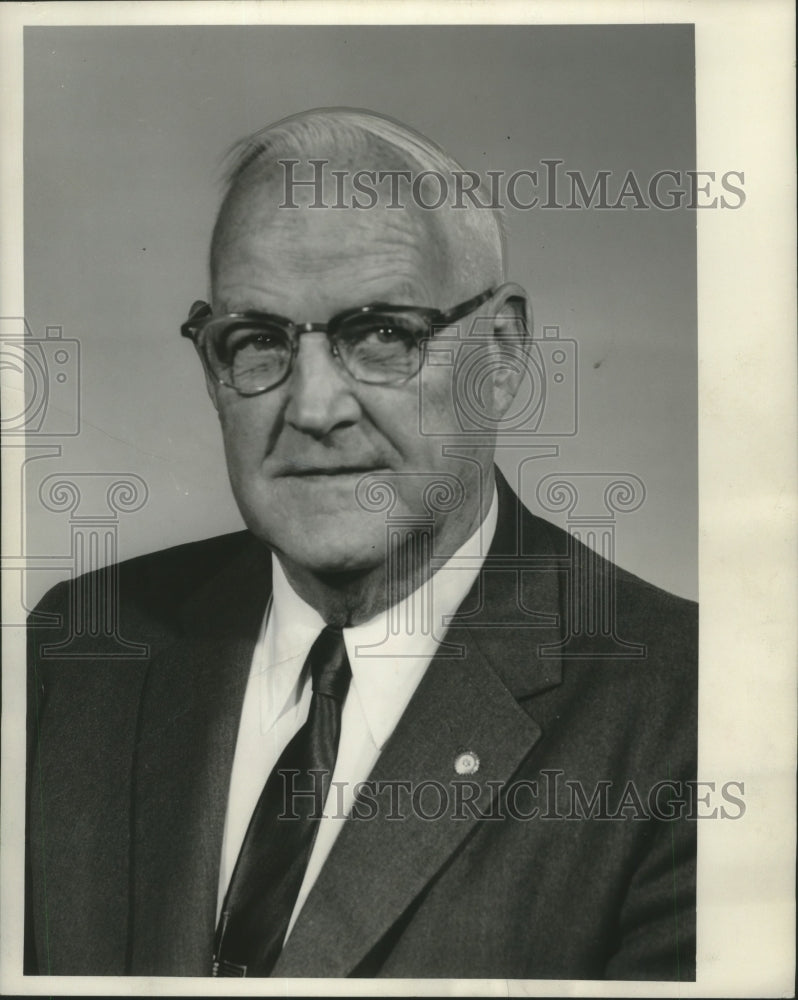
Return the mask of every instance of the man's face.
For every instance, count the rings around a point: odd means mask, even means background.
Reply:
[[[386,561],[386,510],[366,512],[354,494],[364,475],[389,481],[398,496],[389,518],[425,520],[429,517],[423,490],[443,474],[462,483],[464,501],[450,514],[436,517],[436,551],[453,551],[475,528],[480,515],[480,464],[489,466],[492,456],[463,446],[460,458],[444,457],[441,434],[450,444],[460,433],[452,396],[452,366],[436,366],[398,386],[367,385],[354,380],[331,353],[324,332],[302,333],[294,368],[283,384],[259,395],[247,397],[209,380],[209,388],[220,416],[231,486],[248,527],[286,560],[314,573],[368,570]],[[214,314],[252,309],[281,315],[299,322],[325,322],[339,311],[375,302],[445,308],[484,290],[447,290],[441,287],[441,251],[424,223],[402,211],[273,209],[256,189],[240,200],[218,248],[213,286]],[[420,406],[424,408],[424,434],[420,428]]]

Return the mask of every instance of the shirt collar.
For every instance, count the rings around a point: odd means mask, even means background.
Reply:
[[[273,555],[272,594],[265,614],[253,664],[254,672],[260,675],[261,693],[261,728],[265,733],[278,718],[296,706],[302,695],[302,666],[313,643],[325,626],[325,622],[317,611],[298,596],[289,583],[278,560]]]
[[[404,599],[361,625],[344,629],[343,634],[352,671],[352,684],[375,746],[380,750],[389,738],[442,640],[451,618],[457,611],[476,580],[494,537],[498,516],[498,494],[494,486],[493,499],[487,515],[474,532],[432,577]],[[313,643],[325,625],[323,618],[292,589],[277,558],[273,556],[273,591],[271,605],[265,621],[265,652],[260,669],[268,683],[269,714],[274,720],[295,704],[301,695],[301,667]]]
[[[343,631],[352,670],[353,682],[375,745],[381,750],[392,733],[444,636],[450,620],[466,597],[478,575],[495,534],[498,512],[498,496],[495,490],[488,515],[477,529],[431,578],[402,601],[358,626]]]

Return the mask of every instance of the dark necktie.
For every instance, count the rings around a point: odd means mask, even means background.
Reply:
[[[270,775],[255,808],[226,895],[216,935],[213,976],[268,977],[277,960],[306,869],[334,769],[340,733],[342,705],[346,697],[351,673],[341,630],[326,626],[311,648],[305,666],[311,673],[313,692],[307,721],[289,742]]]

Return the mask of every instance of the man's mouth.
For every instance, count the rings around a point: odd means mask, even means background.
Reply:
[[[342,465],[326,466],[320,465],[318,466],[295,466],[287,468],[279,473],[283,477],[294,477],[301,478],[364,475],[388,471],[384,466],[362,465]]]

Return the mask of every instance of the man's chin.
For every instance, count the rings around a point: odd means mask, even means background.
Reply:
[[[366,573],[385,563],[387,538],[386,522],[384,513],[367,512],[356,507],[348,496],[339,503],[329,503],[330,497],[314,497],[305,491],[296,490],[286,497],[277,493],[261,504],[239,504],[249,529],[280,556],[305,570],[320,575]]]
[[[332,581],[370,574],[384,563],[384,553],[375,548],[363,550],[352,548],[351,539],[349,545],[337,544],[308,546],[280,546],[275,549],[282,560],[321,579]]]
[[[355,518],[327,519],[316,519],[316,523],[308,524],[306,530],[280,530],[271,525],[266,526],[253,519],[247,519],[249,529],[282,559],[305,571],[321,576],[347,575],[370,572],[386,562],[386,536],[384,523],[370,526],[367,519],[361,515]]]

